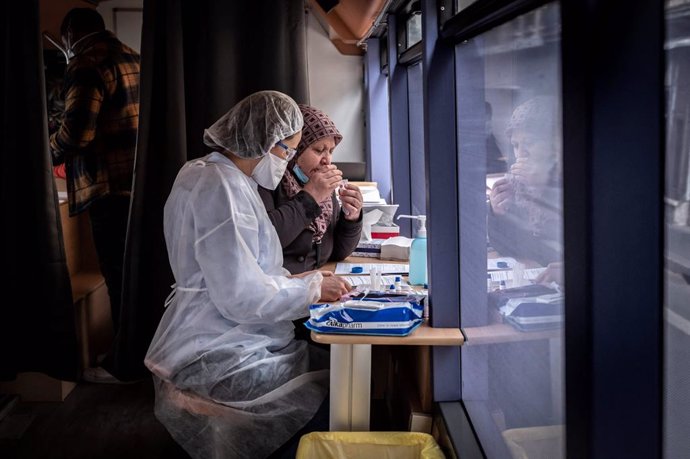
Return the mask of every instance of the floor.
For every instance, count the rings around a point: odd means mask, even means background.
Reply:
[[[153,415],[154,390],[150,379],[132,384],[119,385],[79,383],[64,402],[21,402],[0,395],[0,459],[78,459],[143,458],[188,459],[188,455],[172,438]],[[400,430],[385,428],[391,424],[381,416],[386,411],[384,401],[373,400],[371,430]]]
[[[147,379],[137,383],[125,385],[79,383],[64,402],[21,402],[14,404],[0,421],[0,457],[4,459],[63,459],[157,458],[176,459],[190,458],[181,447],[176,444],[165,429],[154,417],[153,410],[154,391],[151,380]]]

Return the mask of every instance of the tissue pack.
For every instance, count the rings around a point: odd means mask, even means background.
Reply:
[[[315,304],[310,306],[310,318],[304,325],[312,331],[323,333],[397,336],[406,336],[419,326],[422,322],[424,297],[420,295],[390,294],[378,294],[359,298],[355,297],[347,301],[337,303]]]
[[[353,252],[352,256],[364,257],[375,258],[380,258],[381,250],[381,246],[385,239],[373,239],[369,241],[363,240],[359,241],[357,246]]]

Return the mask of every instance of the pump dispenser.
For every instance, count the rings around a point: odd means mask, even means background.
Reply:
[[[422,215],[415,216],[409,215],[399,215],[396,219],[404,218],[417,219],[420,223],[416,235],[412,243],[410,250],[409,277],[409,283],[415,285],[423,285],[428,283],[427,270],[427,249],[426,216]]]

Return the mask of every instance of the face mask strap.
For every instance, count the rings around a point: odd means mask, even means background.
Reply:
[[[302,184],[306,184],[309,180],[309,178],[297,164],[295,162],[295,164],[292,169],[297,178]]]

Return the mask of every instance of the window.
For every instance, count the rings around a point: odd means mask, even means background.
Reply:
[[[687,78],[682,67],[690,60],[680,49],[688,42],[684,15],[690,8],[687,0],[670,0],[666,23],[662,2],[625,2],[565,0],[549,3],[542,0],[488,0],[474,3],[448,19],[427,3],[424,8],[425,105],[430,229],[430,307],[433,326],[461,326],[467,339],[456,355],[449,349],[433,348],[434,395],[460,457],[660,457],[664,446],[666,457],[683,456],[688,449],[688,349],[687,254],[690,248],[687,214],[683,210],[688,177],[687,116]],[[534,301],[503,303],[516,271],[524,278],[535,273],[529,270],[560,261],[566,290]],[[491,189],[506,192],[508,225],[492,225]],[[554,119],[541,119],[541,129],[522,136],[516,126],[550,111]],[[678,38],[667,37],[666,114],[662,98],[664,30]],[[514,165],[527,156],[533,164],[520,172]],[[438,41],[427,30],[439,18]],[[503,275],[506,290],[489,293],[500,280]],[[498,279],[487,278],[487,267],[495,265]],[[662,164],[667,161],[665,196]],[[664,267],[666,271],[666,297],[662,295]],[[513,177],[528,174],[532,184]],[[661,219],[666,205],[666,228]]]
[[[422,68],[421,61],[409,66],[407,70],[408,79],[409,135],[410,167],[410,198],[412,215],[426,215],[426,184],[425,171],[423,119],[423,91]]]
[[[462,390],[465,407],[488,457],[510,457],[510,451],[541,438],[541,456],[553,458],[564,457],[563,325],[564,321],[562,163],[561,71],[559,5],[549,4],[522,15],[459,44],[455,47],[460,246],[461,324],[469,336],[468,345],[462,347]],[[549,278],[549,283],[532,283],[540,276]]]
[[[455,11],[456,13],[461,11],[477,1],[478,0],[454,0],[455,4]]]
[[[421,60],[422,42],[418,41],[411,47],[404,48],[409,44],[405,41],[409,31],[409,19],[419,18],[414,27],[418,27],[420,40],[422,27],[419,2],[412,2],[403,6],[402,10],[389,14],[388,20],[389,64],[389,84],[390,106],[389,114],[391,139],[391,161],[393,202],[398,205],[398,214],[426,215],[427,186],[425,173],[423,95],[423,72]],[[409,237],[414,237],[416,225],[411,225],[409,221],[396,221],[400,226],[400,234]],[[405,48],[402,52],[394,53],[394,49],[400,50]]]
[[[406,22],[406,40],[407,48],[411,47],[422,40],[422,19],[420,11],[413,11],[410,15]]]
[[[665,273],[665,317],[664,448],[664,457],[673,458],[685,456],[690,449],[690,395],[687,382],[690,378],[690,275],[690,26],[690,2],[675,1],[675,6],[668,6],[666,12],[666,80],[665,84],[666,102],[666,170],[665,203],[666,224]]]

